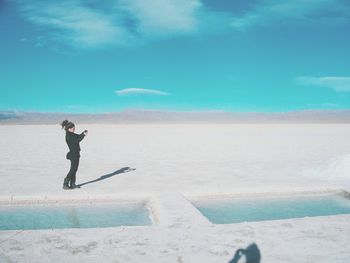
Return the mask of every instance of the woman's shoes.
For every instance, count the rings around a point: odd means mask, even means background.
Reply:
[[[70,187],[70,189],[80,188],[80,186],[75,184],[72,184]]]
[[[63,187],[64,190],[71,190],[76,188],[80,188],[80,186],[75,184],[75,183],[70,185],[69,187],[69,180],[65,178],[64,180]]]
[[[68,184],[68,179],[66,178],[65,177],[63,185],[63,189],[66,190],[70,189],[69,185]]]

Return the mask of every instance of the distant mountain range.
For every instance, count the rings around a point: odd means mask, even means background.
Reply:
[[[297,111],[274,113],[250,112],[236,112],[214,111],[202,111],[182,112],[168,111],[146,110],[127,110],[119,112],[94,114],[57,113],[22,112],[18,111],[0,111],[0,124],[57,124],[66,119],[82,123],[113,123],[117,124],[130,123],[350,123],[350,110],[313,110]]]

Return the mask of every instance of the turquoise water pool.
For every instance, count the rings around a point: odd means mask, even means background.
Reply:
[[[0,230],[39,229],[51,229],[74,228],[97,228],[123,226],[138,226],[151,225],[152,221],[148,210],[144,204],[140,204],[130,203],[126,204],[106,203],[95,203],[91,204],[83,203],[84,204],[66,205],[61,204],[29,205],[0,205]]]
[[[318,196],[313,196],[267,197],[245,198],[236,198],[217,200],[204,200],[192,202],[196,208],[214,224],[224,224],[257,221],[273,220],[297,218],[346,214],[350,214],[350,200],[341,195],[322,195]]]

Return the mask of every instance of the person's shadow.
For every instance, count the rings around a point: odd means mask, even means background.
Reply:
[[[258,247],[255,243],[251,243],[246,249],[238,249],[235,253],[234,258],[228,263],[238,263],[238,262],[243,255],[245,255],[246,260],[245,263],[260,263],[261,257],[260,251]]]
[[[79,184],[80,185],[76,185],[79,187],[92,183],[98,182],[99,181],[104,180],[113,176],[124,173],[136,170],[135,168],[125,167],[124,167],[120,169],[108,174],[102,176],[94,180]]]

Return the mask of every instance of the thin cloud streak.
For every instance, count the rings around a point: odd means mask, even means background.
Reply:
[[[338,92],[350,92],[350,77],[333,76],[325,77],[318,77],[302,76],[296,78],[296,82],[299,84],[309,86],[313,86],[330,88]]]
[[[166,96],[170,95],[169,93],[158,90],[151,89],[133,88],[126,88],[128,89],[124,89],[115,91],[118,96],[122,96],[139,95],[151,95]]]

